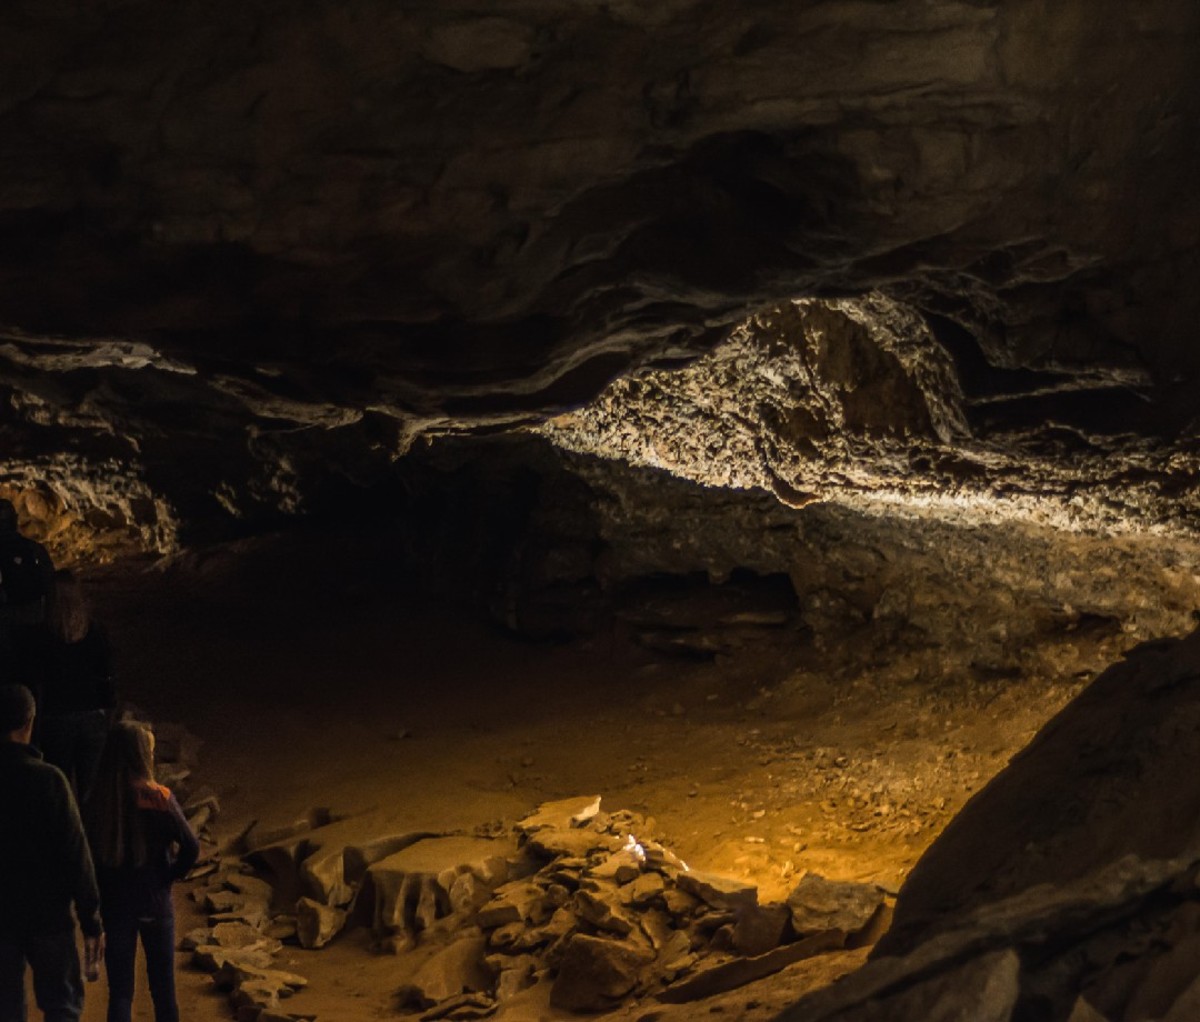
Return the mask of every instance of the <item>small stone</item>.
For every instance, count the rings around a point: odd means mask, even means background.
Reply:
[[[645,857],[645,869],[662,873],[669,878],[674,878],[687,870],[686,864],[677,856],[658,842],[651,840],[644,840],[642,844]]]
[[[487,993],[464,993],[440,1003],[420,1016],[422,1022],[432,1022],[439,1019],[464,1020],[484,1018],[496,1012],[497,1002]]]
[[[425,1009],[462,994],[491,991],[494,976],[484,959],[486,943],[482,937],[468,937],[440,950],[423,963],[411,979],[398,993],[401,1003]]]
[[[673,916],[679,919],[691,918],[702,903],[698,898],[675,887],[667,887],[663,893],[663,900],[668,912]]]
[[[215,874],[219,868],[219,863],[215,860],[201,863],[195,866],[186,874],[185,881],[192,882]]]
[[[341,909],[325,905],[310,898],[301,898],[296,904],[296,932],[301,946],[310,949],[318,949],[327,945],[345,926],[347,913]]]
[[[472,873],[464,873],[455,878],[449,890],[449,900],[452,913],[468,916],[475,912],[492,899],[493,891],[478,877]]]
[[[245,923],[233,922],[219,924],[211,929],[212,938],[211,942],[225,948],[231,949],[252,948],[267,951],[272,954],[277,953],[282,949],[282,943],[266,935],[256,928]]]
[[[714,908],[724,910],[735,910],[757,904],[757,886],[715,874],[697,871],[682,872],[675,880],[680,889],[697,897]]]
[[[664,895],[666,887],[663,877],[657,873],[645,873],[640,875],[630,883],[621,888],[621,897],[623,902],[638,908],[644,908]]]
[[[591,875],[601,880],[612,880],[619,884],[629,883],[638,877],[642,871],[642,861],[634,850],[628,848],[624,848],[619,851],[606,856],[604,860],[590,870]]]
[[[577,915],[599,929],[606,930],[623,937],[628,935],[635,929],[635,923],[626,913],[621,905],[618,893],[609,887],[597,884],[589,888],[582,888],[576,892],[574,905]]]
[[[252,949],[231,949],[221,948],[214,945],[204,945],[193,951],[192,964],[202,971],[215,973],[228,964],[254,969],[266,970],[273,966],[273,957],[268,951]]]
[[[488,936],[488,943],[490,947],[501,948],[507,948],[516,945],[527,930],[526,925],[518,920],[495,928]]]
[[[575,931],[578,921],[576,914],[568,905],[557,909],[546,924],[540,927],[525,929],[512,947],[521,950],[528,950],[557,942],[565,938]]]
[[[809,872],[787,898],[787,904],[792,914],[792,926],[796,934],[801,937],[826,931],[840,931],[850,937],[864,930],[883,905],[885,898],[884,892],[874,885],[834,881]]]
[[[732,932],[732,945],[741,955],[756,956],[766,953],[782,943],[791,918],[791,910],[788,905],[777,903],[763,906],[752,906],[744,909],[739,913]]]
[[[213,937],[213,929],[209,927],[191,929],[178,943],[178,951],[194,951],[196,948],[217,943]]]
[[[654,953],[612,940],[575,934],[566,946],[550,996],[551,1006],[566,1011],[601,1011],[611,1008],[635,989],[645,968],[654,962]]]
[[[282,941],[289,941],[297,938],[297,929],[295,916],[289,915],[279,915],[267,922],[262,931],[264,936]]]
[[[214,926],[224,923],[243,923],[257,928],[263,925],[269,916],[269,909],[266,903],[258,900],[248,900],[227,911],[209,913],[207,918],[209,925]]]
[[[525,881],[517,881],[499,886],[494,893],[494,897],[478,910],[476,920],[479,926],[486,929],[517,922],[539,925],[550,917],[554,907],[550,902],[544,890],[535,884]]]
[[[534,812],[516,823],[515,828],[519,833],[528,835],[544,829],[565,830],[583,826],[600,812],[601,796],[582,796],[540,804]]]
[[[243,873],[228,873],[221,875],[221,881],[226,887],[235,892],[255,899],[270,902],[274,895],[274,888],[268,881],[252,875]]]
[[[269,986],[279,998],[289,996],[294,990],[302,988],[307,985],[307,980],[302,976],[281,970],[260,968],[228,960],[218,970],[212,980],[220,989],[239,989],[248,984],[261,984]]]
[[[596,852],[615,852],[622,848],[624,843],[618,836],[597,832],[589,828],[555,828],[545,827],[528,835],[528,847],[537,854],[550,858],[565,856],[584,859]]]

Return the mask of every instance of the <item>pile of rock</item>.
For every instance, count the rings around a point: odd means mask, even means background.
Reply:
[[[213,859],[201,869],[191,896],[206,915],[208,925],[188,932],[180,942],[180,949],[192,952],[192,965],[211,974],[215,986],[229,994],[238,1022],[312,1022],[316,1015],[285,1012],[280,1003],[308,984],[304,977],[276,967],[275,957],[283,951],[285,941],[296,942],[297,930],[296,918],[273,912],[274,889],[271,883],[254,875],[251,867],[240,862],[230,866]]]
[[[361,840],[361,823],[317,809],[284,828],[251,828],[243,837],[244,860],[234,869],[220,869],[194,895],[209,915],[210,926],[187,936],[197,965],[213,972],[215,982],[231,989],[240,1022],[264,1022],[308,1016],[284,1014],[279,1002],[304,985],[301,978],[270,965],[285,941],[321,948],[348,925],[370,926],[377,948],[397,955],[397,1007],[427,1019],[484,1017],[534,983],[549,983],[551,1006],[570,1013],[611,1009],[628,997],[653,995],[673,1003],[695,1000],[751,982],[819,952],[869,944],[885,928],[889,909],[880,888],[806,876],[785,903],[760,904],[754,885],[692,870],[653,836],[654,822],[630,811],[603,812],[598,795],[547,803],[511,828],[481,826],[475,834],[408,832]]]
[[[181,724],[166,722],[151,724],[155,737],[155,771],[158,782],[168,787],[180,803],[191,826],[204,844],[213,845],[211,828],[220,813],[220,803],[216,792],[206,786],[198,786],[193,784],[193,771],[197,768],[199,755],[203,741]]]

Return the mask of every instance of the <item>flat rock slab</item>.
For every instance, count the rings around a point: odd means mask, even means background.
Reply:
[[[191,959],[193,966],[205,972],[216,973],[227,965],[260,970],[270,970],[274,964],[273,956],[269,951],[248,948],[234,949],[221,948],[214,945],[199,946],[194,952]]]
[[[700,871],[687,871],[679,874],[676,878],[676,883],[681,890],[698,898],[715,909],[734,911],[757,904],[757,887],[731,878]]]
[[[686,1003],[707,998],[731,990],[774,974],[795,963],[825,952],[838,950],[844,945],[845,935],[840,933],[826,933],[777,948],[763,955],[752,958],[740,958],[703,970],[658,994],[656,999],[665,1003]]]
[[[477,924],[486,930],[513,923],[529,923],[533,925],[541,925],[550,917],[555,907],[549,900],[544,889],[528,881],[515,881],[498,886],[495,891],[495,896],[478,910],[476,917]]]
[[[370,821],[368,816],[334,816],[327,810],[314,810],[289,824],[270,829],[260,834],[252,830],[247,840],[252,849],[245,857],[248,862],[268,874],[278,904],[291,905],[299,897],[306,896],[327,905],[344,906],[352,899],[355,887],[362,879],[369,865],[408,846],[432,836],[430,831],[414,831],[370,836]]]
[[[597,831],[588,826],[576,828],[542,828],[528,835],[527,847],[544,858],[568,857],[585,859],[596,852],[611,853],[619,851],[624,845],[624,841],[618,836]]]
[[[271,987],[279,997],[287,997],[296,990],[307,986],[307,979],[299,975],[281,970],[259,968],[227,960],[217,971],[213,978],[214,983],[221,989],[240,989],[247,984]]]
[[[463,836],[449,836],[424,839],[370,866],[367,872],[374,894],[373,926],[377,933],[400,931],[410,933],[430,928],[436,920],[450,914],[452,907],[451,893],[458,878],[465,874],[472,874],[489,887],[496,887],[506,881],[509,873],[509,859],[517,857],[517,849],[511,840],[478,838]]]
[[[518,832],[527,835],[544,829],[565,830],[585,825],[600,813],[601,795],[592,796],[588,795],[570,798],[541,804],[533,813],[519,821],[514,827]]]
[[[263,934],[260,930],[246,923],[221,923],[211,929],[211,942],[225,948],[250,948],[267,951],[273,954],[282,950],[282,942]]]

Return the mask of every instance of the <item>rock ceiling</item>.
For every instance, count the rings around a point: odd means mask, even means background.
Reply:
[[[966,466],[993,488],[1065,493],[1060,510],[1101,464],[1144,490],[1108,516],[1144,511],[1149,521],[1190,519],[1197,370],[1200,85],[1194,73],[1200,9],[1185,0],[1070,0],[853,2],[552,0],[316,3],[20,0],[0,11],[6,56],[0,71],[0,484],[35,494],[25,512],[132,530],[148,546],[168,546],[178,523],[305,509],[334,480],[372,484],[422,435],[530,424],[579,407],[620,375],[681,364],[711,349],[754,314],[767,322],[796,297],[885,303],[950,355],[922,355],[946,386],[882,388],[893,435],[915,435],[912,460],[867,464],[854,432],[802,437],[807,398],[786,407],[781,441],[767,428],[753,469],[788,503],[827,496],[846,477],[856,492],[895,487],[885,476],[915,472],[928,495]],[[833,350],[823,367],[866,379]],[[1095,510],[1107,499],[1092,489],[1080,500]]]

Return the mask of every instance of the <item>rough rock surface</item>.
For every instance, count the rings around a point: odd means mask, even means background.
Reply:
[[[931,518],[974,525],[1018,520],[1073,531],[1125,532],[1149,528],[1193,535],[1200,516],[1200,490],[1195,483],[1200,454],[1196,435],[1135,439],[1139,430],[1156,434],[1163,426],[1147,408],[1150,379],[1137,369],[1070,376],[1058,370],[973,379],[915,311],[875,293],[859,300],[802,300],[762,312],[735,331],[716,351],[682,370],[650,370],[615,382],[590,406],[550,421],[539,431],[560,446],[665,471],[709,486],[764,489],[794,508],[825,500],[874,515]],[[1052,408],[1052,425],[1040,416]]]
[[[986,1018],[1003,1022],[1036,1016],[1052,1022],[1184,1018],[1196,1009],[1195,964],[1200,942],[1200,839],[1190,758],[1196,742],[1200,631],[1183,640],[1144,645],[1107,672],[1044,728],[1037,738],[961,812],[925,854],[899,892],[893,929],[874,947],[869,964],[832,987],[809,995],[780,1016],[780,1022]]]
[[[1146,644],[1101,676],[1057,716],[1014,761],[968,803],[913,869],[899,895],[893,925],[878,947],[879,955],[902,953],[954,921],[959,914],[1017,894],[1039,884],[1064,884],[1072,878],[1132,855],[1146,860],[1185,858],[1200,848],[1200,797],[1190,765],[1200,730],[1200,631],[1183,640]]]
[[[1153,407],[1178,427],[1193,417],[1187,384],[1195,375],[1197,199],[1196,83],[1192,70],[1200,17],[1187,0],[978,3],[720,3],[686,0],[657,5],[540,2],[484,11],[464,2],[394,6],[372,0],[332,8],[250,3],[160,5],[134,2],[8,4],[0,19],[11,55],[0,82],[0,365],[6,481],[63,506],[57,519],[87,522],[70,549],[162,548],[230,517],[317,510],[383,478],[419,434],[528,420],[581,403],[622,372],[703,352],[750,314],[798,296],[888,293],[962,331],[977,364],[1060,371],[1064,387],[1029,391],[1029,412],[1045,423],[1074,402],[1073,381],[1154,379]]]

